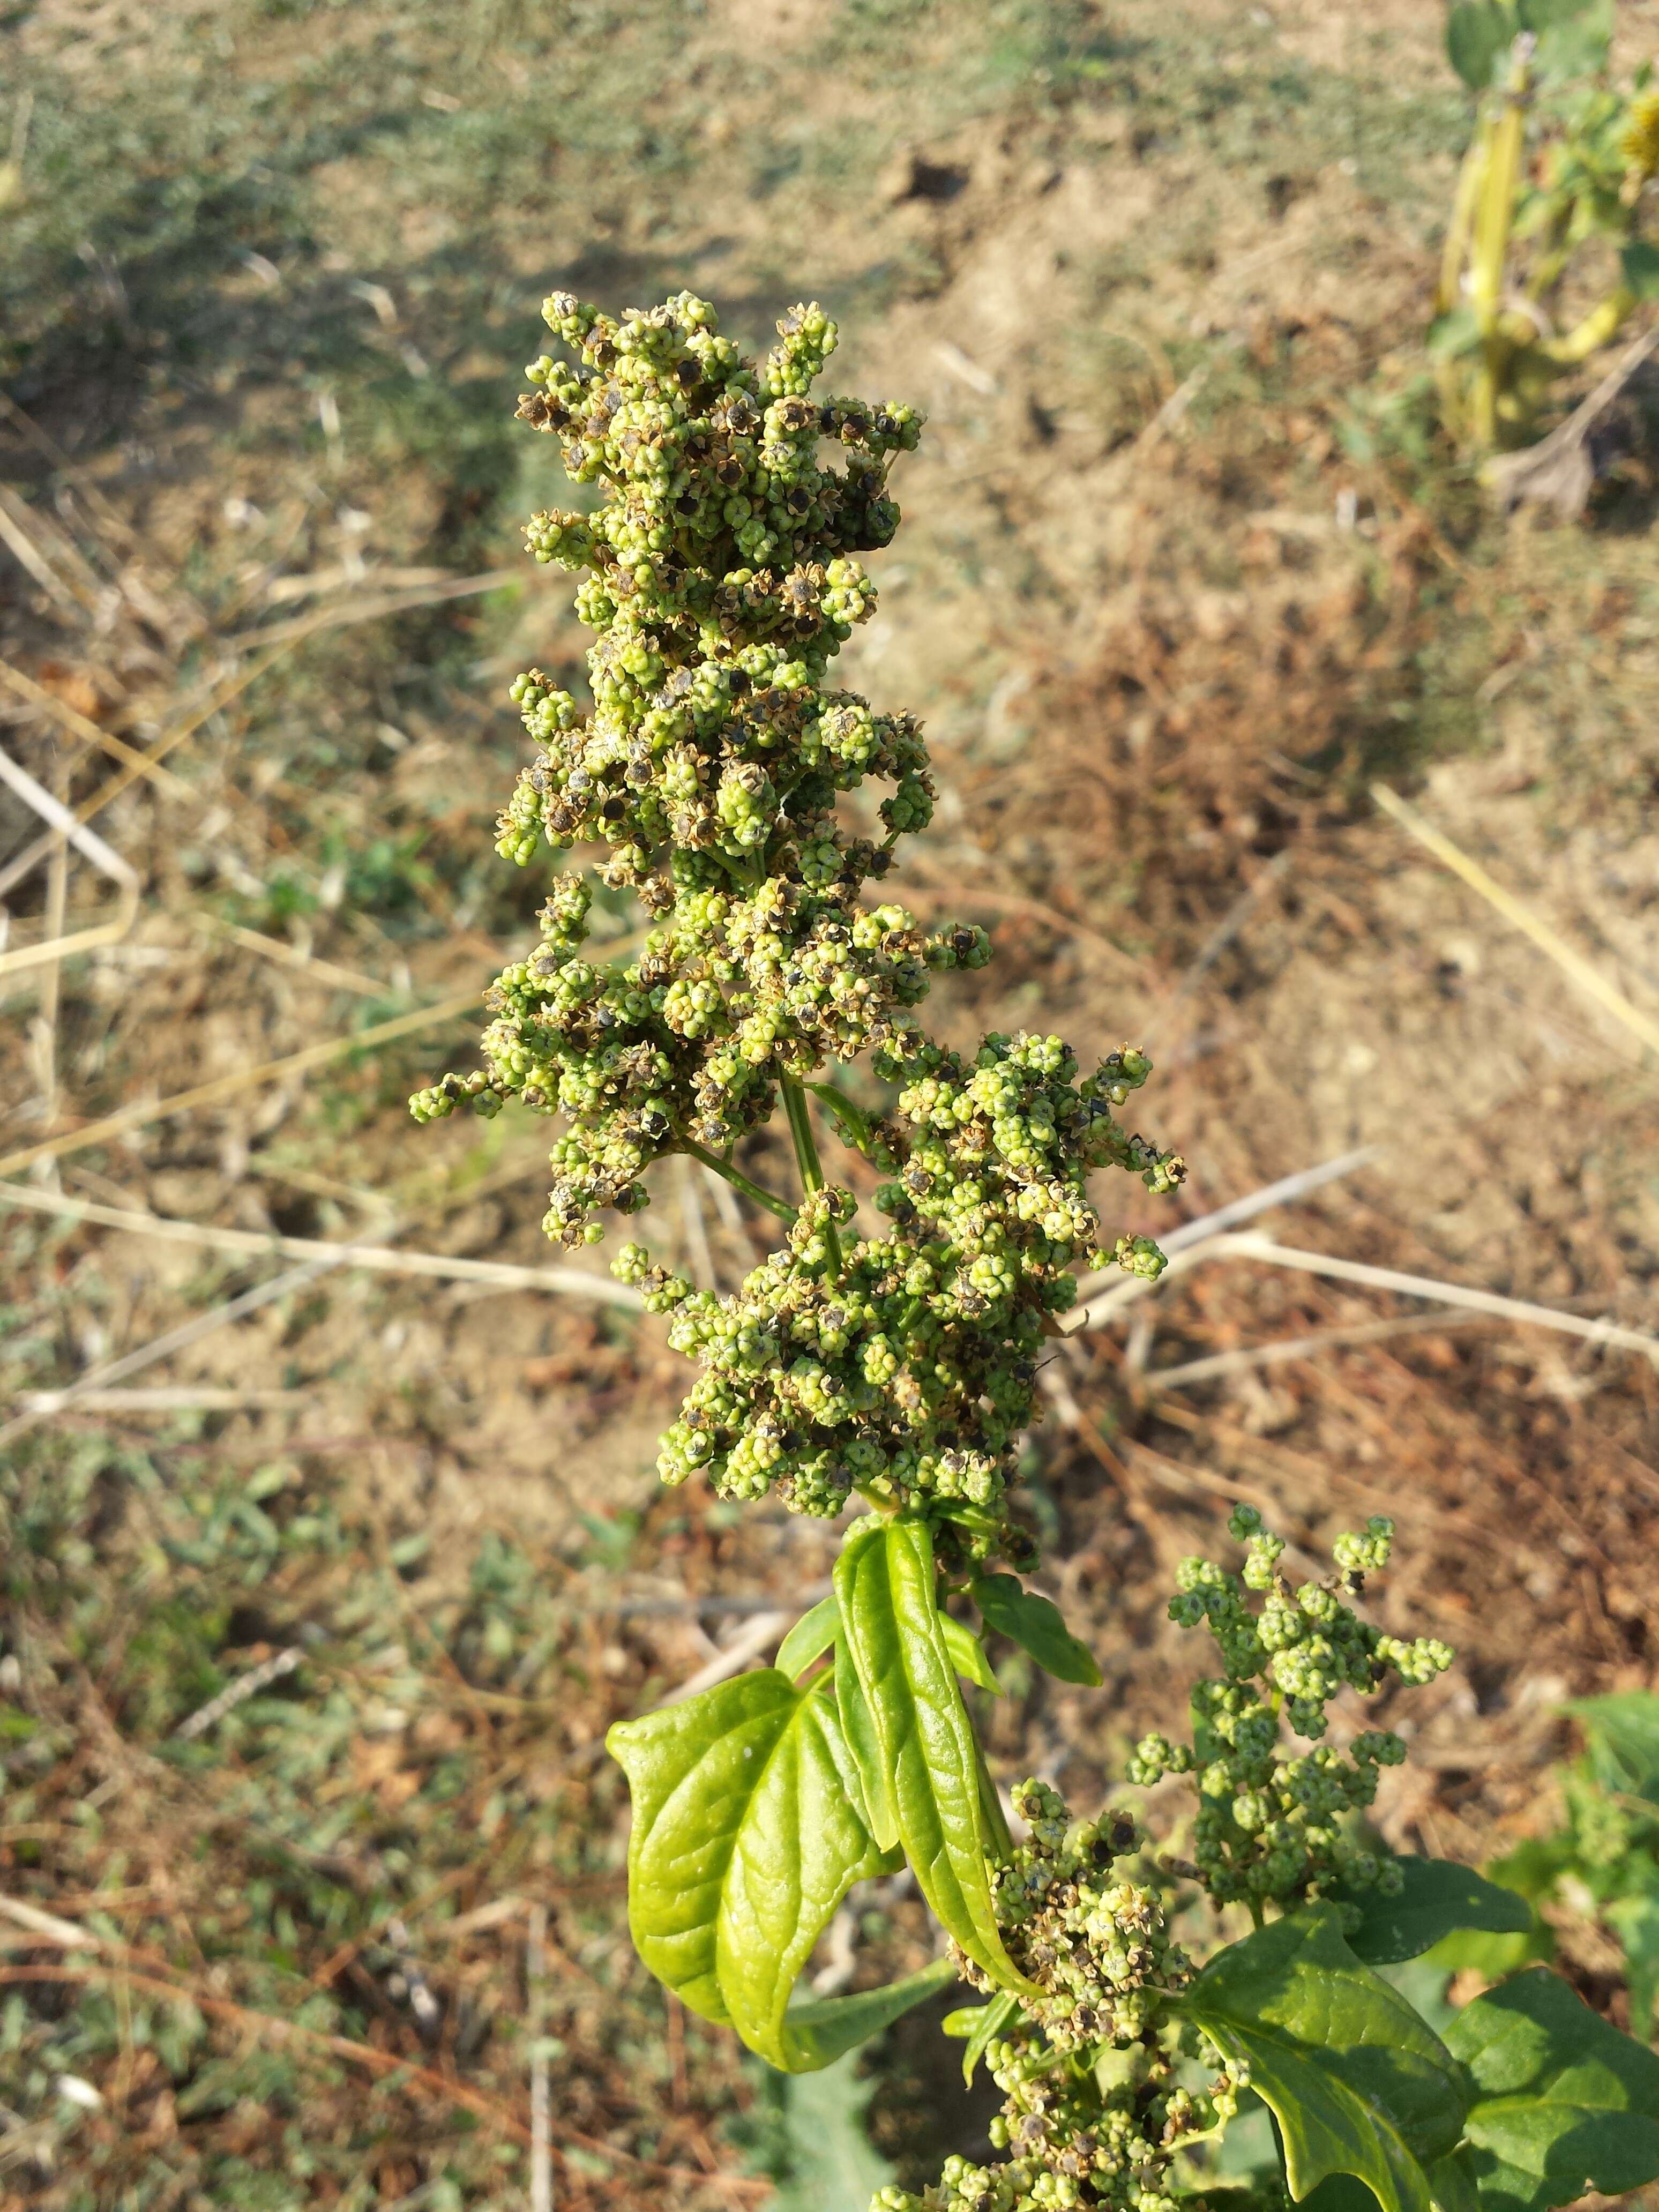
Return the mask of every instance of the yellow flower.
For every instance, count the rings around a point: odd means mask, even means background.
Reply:
[[[1620,142],[1620,150],[1634,174],[1644,183],[1659,172],[1659,90],[1643,94],[1632,101],[1629,118]]]

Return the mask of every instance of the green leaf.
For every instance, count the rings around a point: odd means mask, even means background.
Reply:
[[[775,1663],[777,1669],[793,1681],[835,1642],[839,1630],[839,1610],[833,1593],[818,1602],[796,1621],[786,1635],[777,1651]]]
[[[1632,2030],[1647,2040],[1653,2038],[1659,1998],[1659,1896],[1647,1893],[1617,1898],[1603,1907],[1604,1917],[1615,1929],[1625,1949]]]
[[[1480,2199],[1470,2166],[1468,2148],[1465,2145],[1431,2164],[1428,2168],[1431,2187],[1437,2212],[1480,2212]]]
[[[1407,1856],[1395,1860],[1403,1881],[1399,1893],[1385,1897],[1375,1887],[1344,1895],[1341,1902],[1358,1907],[1363,1917],[1357,1929],[1348,1929],[1346,1941],[1357,1957],[1371,1966],[1390,1965],[1420,1956],[1454,1930],[1477,1929],[1498,1934],[1530,1931],[1535,1916],[1524,1899],[1488,1881],[1472,1869],[1450,1862]]]
[[[1513,10],[1492,0],[1465,0],[1449,12],[1446,30],[1446,49],[1453,67],[1469,89],[1479,94],[1491,85],[1496,64],[1512,43],[1518,26]]]
[[[1659,1694],[1638,1691],[1577,1700],[1564,1708],[1583,1724],[1595,1777],[1603,1787],[1659,1803]],[[1659,246],[1643,242],[1626,249],[1626,282],[1642,296],[1659,296]],[[1641,256],[1638,271],[1645,269],[1650,289],[1645,292],[1631,272],[1631,256]]]
[[[1466,2153],[1460,2149],[1431,2163],[1425,2169],[1436,2212],[1480,2212],[1478,2195],[1465,2161]],[[1378,2212],[1377,2198],[1364,2185],[1347,2174],[1331,2175],[1301,2202],[1303,2212]]]
[[[678,1705],[611,1729],[606,1743],[628,1776],[635,1808],[629,1849],[629,1922],[636,1948],[649,1969],[705,2018],[729,2020],[748,2046],[787,2071],[792,2055],[783,2019],[792,1987],[823,1929],[854,1881],[891,1869],[860,1818],[855,1773],[834,1702],[818,1692],[800,1692],[776,1669],[749,1673]]]
[[[1518,0],[1517,15],[1522,27],[1536,34],[1539,42],[1534,61],[1536,76],[1559,82],[1593,74],[1605,65],[1615,24],[1614,0]]]
[[[1008,1637],[1057,1679],[1097,1687],[1103,1678],[1086,1646],[1067,1631],[1058,1608],[1048,1598],[1025,1589],[1014,1576],[1000,1573],[975,1578],[969,1591],[988,1626]]]
[[[784,2039],[790,2054],[789,2072],[805,2072],[826,2066],[959,1978],[953,1961],[945,1956],[911,1974],[874,1990],[792,2006],[784,2016]]]
[[[1561,1875],[1572,1865],[1575,1855],[1571,1836],[1561,1831],[1549,1836],[1526,1838],[1512,1850],[1489,1863],[1486,1869],[1490,1879],[1535,1903],[1547,1896],[1554,1888]]]
[[[899,1836],[927,1905],[963,1950],[1001,1985],[1034,1993],[1008,1958],[997,1928],[990,1893],[980,1799],[976,1741],[960,1693],[940,1623],[931,1537],[923,1522],[896,1516],[850,1535],[834,1571],[842,1621],[842,1649],[850,1652],[891,1787],[891,1803]]]
[[[865,2119],[875,2084],[860,2077],[855,2059],[848,2056],[831,2067],[787,2078],[780,2076],[764,2084],[781,2124],[784,2179],[766,2202],[766,2212],[866,2212],[872,2198],[896,2180],[896,2172],[871,2143]]]
[[[1591,2189],[1615,2197],[1659,2176],[1659,2057],[1593,2013],[1558,1975],[1536,1967],[1513,1978],[1464,2008],[1447,2033],[1447,2045],[1471,2075],[1477,2096],[1467,2120],[1468,2147],[1464,2154],[1486,2212],[1540,2212],[1575,2201]]]
[[[1549,1961],[1555,1954],[1555,1939],[1547,1924],[1539,1920],[1525,1933],[1496,1933],[1460,1929],[1440,1940],[1426,1956],[1431,1962],[1451,1974],[1472,1970],[1489,1980],[1499,1979],[1534,1961]]]
[[[1018,2014],[1018,2000],[1012,1993],[1005,1991],[981,2005],[962,2008],[947,2015],[940,2026],[947,2036],[966,2038],[962,2075],[965,2085],[971,2087],[975,2069],[990,2042],[998,2038]]]
[[[899,1844],[899,1827],[893,1805],[889,1771],[850,1650],[844,1639],[838,1644],[834,1673],[835,1691],[844,1735],[854,1758],[862,1814],[869,1830],[882,1850],[890,1850]]]
[[[1599,9],[1598,0],[1516,0],[1516,15],[1521,28],[1539,35]]]
[[[1279,2120],[1291,2193],[1299,2200],[1330,2174],[1346,2174],[1366,2185],[1385,2212],[1431,2212],[1434,2199],[1425,2166],[1451,2151],[1459,2141],[1467,2100],[1463,2082],[1444,2045],[1400,1995],[1353,1956],[1342,1937],[1335,1908],[1318,1905],[1274,1923],[1218,1954],[1194,1982],[1182,2005],[1225,2054],[1249,2063],[1252,2087]]]
[[[956,1672],[995,1695],[1001,1695],[1001,1687],[980,1639],[963,1624],[943,1613],[939,1617],[941,1630]]]

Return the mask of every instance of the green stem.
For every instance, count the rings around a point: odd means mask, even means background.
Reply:
[[[683,1150],[722,1178],[744,1194],[789,1224],[794,1224],[797,1209],[744,1174],[730,1163],[688,1137],[680,1139]]]
[[[1612,291],[1571,330],[1557,338],[1542,342],[1534,349],[1556,368],[1564,368],[1582,363],[1610,342],[1636,305],[1635,295],[1621,284]]]
[[[1470,301],[1480,337],[1481,357],[1474,384],[1472,430],[1477,444],[1491,449],[1498,441],[1499,403],[1507,387],[1509,369],[1516,348],[1499,324],[1525,125],[1525,102],[1530,89],[1530,73],[1525,60],[1518,60],[1491,132],[1487,161],[1474,220],[1470,271]]]
[[[858,1106],[836,1085],[826,1082],[812,1082],[803,1086],[829,1108],[851,1134],[855,1148],[861,1149],[869,1140],[869,1133],[873,1117]]]
[[[780,1084],[803,1187],[809,1197],[823,1188],[825,1181],[811,1124],[809,1107],[804,1085],[795,1078],[782,1076]],[[843,1255],[836,1225],[826,1224],[826,1239],[833,1275],[839,1277],[843,1266]]]
[[[1480,196],[1481,185],[1489,155],[1490,125],[1484,113],[1478,121],[1476,134],[1460,170],[1453,212],[1443,247],[1441,271],[1435,302],[1436,314],[1447,314],[1459,303],[1463,265]]]

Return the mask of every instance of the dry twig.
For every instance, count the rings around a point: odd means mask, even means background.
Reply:
[[[1172,1258],[1160,1282],[1213,1257],[1250,1258],[1337,1280],[1355,1282],[1522,1324],[1545,1327],[1613,1348],[1637,1351],[1659,1361],[1659,1339],[1603,1319],[1590,1320],[1545,1305],[1468,1286],[1279,1244],[1265,1235],[1249,1231],[1212,1235]],[[1093,1326],[1117,1309],[1102,1300],[1083,1309],[1070,1334]]]
[[[45,963],[55,963],[71,955],[124,939],[137,916],[139,879],[127,862],[4,751],[0,750],[0,776],[50,827],[42,845],[43,851],[63,850],[65,840],[118,886],[117,912],[112,919],[71,934],[49,936],[40,943],[0,952],[0,976]]]
[[[10,663],[0,658],[0,678],[20,697],[52,718],[68,734],[78,741],[92,743],[114,758],[176,795],[193,796],[188,783],[108,732]]]
[[[543,1290],[643,1311],[642,1294],[605,1276],[566,1267],[537,1268],[435,1254],[393,1250],[380,1242],[344,1243],[225,1228],[109,1206],[52,1192],[0,1184],[0,1205],[11,1204],[105,1226],[255,1257],[293,1257],[381,1272],[488,1284],[499,1288]]]
[[[218,1103],[258,1084],[305,1073],[349,1051],[373,1048],[455,1018],[477,1006],[481,992],[477,987],[357,1032],[348,1032],[307,1047],[285,1057],[235,1072],[160,1100],[142,1102],[0,1158],[0,1176],[13,1175],[40,1158],[60,1158],[181,1112]],[[64,939],[58,950],[73,947],[75,939]],[[0,973],[3,972],[4,955],[0,955]],[[0,773],[7,765],[0,755]],[[27,948],[31,957],[40,948]]]
[[[1377,781],[1370,786],[1373,799],[1423,846],[1545,952],[1588,995],[1595,1000],[1649,1049],[1659,1054],[1659,1022],[1636,1007],[1587,960],[1512,893],[1384,785]]]

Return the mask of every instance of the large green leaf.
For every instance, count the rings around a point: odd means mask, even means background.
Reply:
[[[790,1991],[818,1937],[853,1881],[891,1869],[861,1820],[855,1771],[833,1700],[818,1691],[800,1692],[776,1669],[746,1674],[685,1702],[613,1728],[606,1741],[628,1776],[635,1808],[629,1852],[629,1921],[636,1948],[648,1968],[704,2017],[729,2020],[751,2049],[785,2069],[797,2063],[784,2022]]]
[[[896,1516],[849,1536],[836,1566],[836,1584],[842,1622],[842,1649],[850,1654],[890,1784],[892,1809],[901,1841],[929,1907],[964,1951],[1001,1985],[1033,1993],[1004,1950],[991,1902],[975,1741],[940,1624],[931,1539],[925,1522]]]
[[[1088,1648],[1067,1631],[1060,1611],[1048,1598],[1025,1589],[1014,1576],[1000,1573],[977,1577],[970,1586],[970,1593],[987,1625],[1020,1645],[1042,1668],[1060,1680],[1098,1687],[1103,1677]]]
[[[1451,1862],[1407,1856],[1395,1861],[1403,1884],[1397,1893],[1384,1897],[1375,1887],[1343,1896],[1343,1902],[1358,1907],[1363,1917],[1358,1927],[1346,1931],[1347,1945],[1362,1961],[1371,1966],[1392,1965],[1419,1956],[1455,1930],[1474,1929],[1492,1933],[1523,1933],[1532,1929],[1534,1915],[1525,1899],[1467,1868]]]
[[[1455,70],[1471,91],[1482,92],[1491,84],[1496,64],[1513,42],[1518,26],[1513,9],[1493,0],[1464,0],[1449,11],[1446,29],[1446,51]]]
[[[1583,1725],[1594,1771],[1603,1787],[1659,1802],[1659,1696],[1650,1692],[1637,1691],[1576,1700],[1565,1708]],[[1659,294],[1659,248],[1650,246],[1644,249],[1653,266],[1655,294]]]
[[[1616,20],[1614,0],[1518,0],[1517,15],[1522,28],[1536,33],[1538,41],[1534,61],[1534,77],[1558,83],[1588,76],[1605,67]]]
[[[1601,0],[1516,0],[1516,16],[1521,28],[1540,35],[1579,18],[1602,13]]]
[[[1467,2120],[1468,2147],[1463,2154],[1486,2212],[1540,2212],[1576,2201],[1591,2188],[1613,2197],[1659,2176],[1659,2058],[1594,2013],[1559,1976],[1534,1968],[1516,1976],[1463,2008],[1447,2032],[1447,2045],[1471,2075],[1476,2095]]]
[[[1425,2167],[1456,2148],[1467,2102],[1464,2084],[1446,2048],[1401,1996],[1359,1961],[1344,1942],[1334,1907],[1317,1906],[1279,1920],[1223,1951],[1202,1971],[1182,2001],[1183,2008],[1227,2055],[1249,2063],[1251,2085],[1279,2122],[1289,2186],[1298,2200],[1331,2174],[1346,2174],[1364,2184],[1385,2212],[1431,2212],[1433,2192]]]

